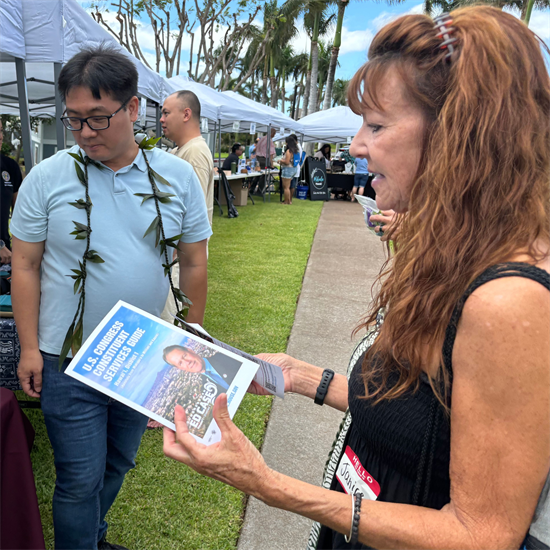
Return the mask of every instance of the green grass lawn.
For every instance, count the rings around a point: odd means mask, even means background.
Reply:
[[[290,208],[280,205],[278,196],[273,196],[271,203],[256,202],[255,206],[238,207],[240,217],[233,219],[218,216],[220,210],[215,210],[213,234],[209,247],[209,291],[204,327],[215,337],[253,354],[264,352],[284,352],[291,329],[303,276],[323,202],[295,201]],[[150,430],[145,433],[136,461],[137,467],[128,474],[124,485],[108,516],[110,541],[124,545],[133,550],[206,549],[235,549],[238,538],[246,500],[242,493],[213,480],[200,476],[185,466],[166,458],[162,452],[162,430]],[[53,549],[53,533],[51,506],[55,476],[52,451],[47,438],[41,412],[36,410],[26,410],[37,433],[32,458],[38,496],[47,547]],[[235,418],[236,423],[257,447],[261,447],[271,406],[271,398],[246,396]]]

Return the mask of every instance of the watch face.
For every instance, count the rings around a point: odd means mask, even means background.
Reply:
[[[0,240],[0,249],[4,248],[5,246],[5,242],[2,240]]]

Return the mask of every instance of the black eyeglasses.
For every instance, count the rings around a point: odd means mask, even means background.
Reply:
[[[65,116],[60,118],[63,124],[68,130],[75,131],[81,131],[85,122],[88,125],[90,129],[95,131],[104,130],[110,127],[110,119],[113,117],[126,106],[129,100],[120,105],[122,106],[110,115],[94,116],[88,117],[86,118],[70,117]]]

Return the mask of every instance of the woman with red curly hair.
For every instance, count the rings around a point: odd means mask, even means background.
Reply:
[[[350,148],[351,155],[368,159],[379,208],[402,213],[394,258],[382,269],[379,292],[361,326],[370,331],[352,357],[349,380],[282,354],[262,356],[283,366],[287,391],[297,392],[348,413],[326,472],[323,488],[312,486],[270,470],[259,453],[230,420],[224,395],[217,400],[214,414],[222,434],[221,443],[203,448],[188,434],[182,409],[176,410],[176,433],[165,428],[165,453],[200,472],[230,484],[272,506],[295,512],[315,520],[311,548],[543,548],[550,543],[547,481],[550,465],[550,81],[536,36],[519,20],[497,9],[479,6],[459,9],[434,20],[424,15],[408,15],[389,24],[376,35],[369,50],[369,59],[349,85],[349,104],[365,121]]]

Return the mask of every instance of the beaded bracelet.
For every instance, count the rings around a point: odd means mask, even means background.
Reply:
[[[362,498],[362,494],[358,492],[354,496],[352,515],[352,521],[350,531],[350,535],[345,535],[345,539],[346,543],[356,544],[358,540],[358,531],[360,518],[360,514]]]

